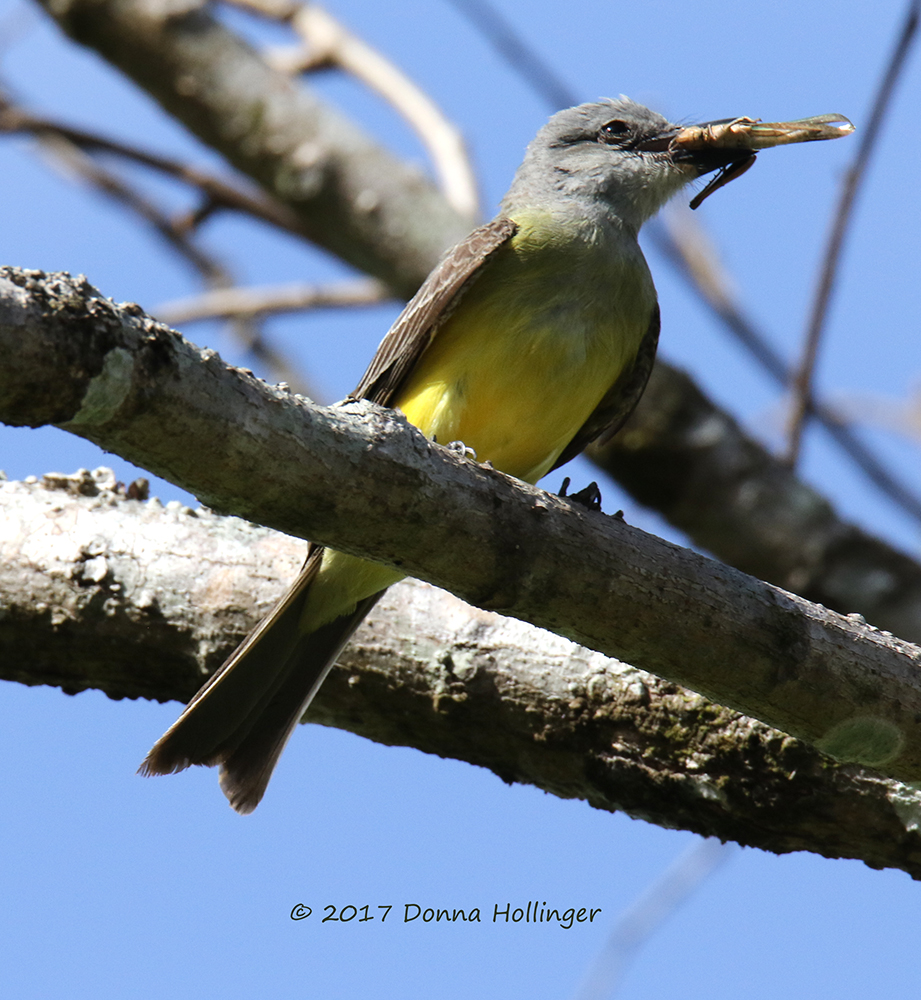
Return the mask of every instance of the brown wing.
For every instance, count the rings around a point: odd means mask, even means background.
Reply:
[[[478,228],[445,255],[398,318],[381,343],[364,376],[352,394],[352,398],[366,398],[382,406],[388,406],[434,336],[439,325],[450,315],[466,290],[473,283],[486,260],[516,232],[518,226],[509,219],[500,217]]]
[[[606,442],[621,428],[636,406],[644,391],[654,364],[660,328],[660,312],[657,304],[632,366],[625,368],[568,446],[563,451],[552,468],[558,468],[581,452],[589,444],[600,437],[600,443]]]

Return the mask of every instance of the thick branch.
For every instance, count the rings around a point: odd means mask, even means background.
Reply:
[[[132,306],[119,310],[84,281],[0,269],[0,352],[7,360],[0,389],[0,419],[15,424],[55,423],[192,490],[213,507],[390,564],[454,592],[481,607],[523,619],[684,685],[846,759],[869,763],[899,780],[921,779],[921,688],[916,681],[921,650],[857,621],[847,619],[600,514],[588,512],[432,444],[396,414],[363,403],[331,408],[314,407],[224,365],[212,351],[200,351]]]
[[[831,857],[859,858],[875,867],[895,867],[921,878],[921,841],[916,822],[921,796],[912,788],[824,758],[806,745],[647,674],[514,620],[480,612],[429,586],[408,581],[392,590],[355,638],[312,707],[308,718],[390,744],[406,745],[487,767],[502,777],[674,828],[684,828],[772,851],[810,850]],[[0,625],[0,670],[5,679],[59,684],[72,691],[96,685],[115,697],[186,698],[277,596],[303,557],[305,543],[244,522],[182,507],[127,500],[104,469],[35,483],[0,483],[0,590],[5,596]]]

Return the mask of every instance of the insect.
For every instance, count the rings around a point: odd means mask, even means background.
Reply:
[[[743,174],[755,161],[756,151],[778,145],[838,138],[852,133],[856,127],[841,114],[826,114],[787,122],[764,122],[746,117],[719,120],[683,128],[670,140],[673,147],[688,150],[713,149],[739,149],[743,155],[719,170],[715,177],[690,201],[690,208],[695,209],[712,193]]]

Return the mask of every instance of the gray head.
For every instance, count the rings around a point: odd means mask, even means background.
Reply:
[[[612,214],[635,231],[684,185],[707,172],[724,166],[739,158],[739,151],[708,149],[691,151],[673,146],[672,140],[682,130],[652,110],[623,97],[578,106],[556,113],[530,143],[523,162],[502,204],[505,212],[512,215],[516,209],[539,205],[586,212],[601,210]]]

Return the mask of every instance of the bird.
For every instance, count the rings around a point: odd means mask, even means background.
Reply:
[[[716,141],[681,143],[682,127],[624,96],[579,105],[554,114],[530,143],[497,215],[447,251],[386,335],[352,396],[399,410],[428,437],[442,443],[459,442],[496,469],[532,484],[576,456],[589,442],[609,439],[625,422],[645,388],[656,353],[661,322],[655,285],[637,239],[641,228],[676,192],[707,173],[719,170],[713,189],[745,169],[754,157],[750,148],[721,148]],[[220,785],[234,810],[246,814],[256,809],[286,743],[349,638],[385,590],[403,576],[398,570],[312,544],[302,570],[280,601],[191,700],[175,724],[155,744],[139,769],[145,775],[173,773],[195,764],[221,766]]]

